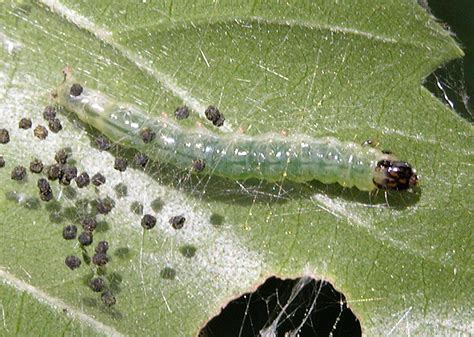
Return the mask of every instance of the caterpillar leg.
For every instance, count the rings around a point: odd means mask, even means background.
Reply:
[[[379,148],[379,144],[380,145],[378,140],[368,139],[361,144],[363,146],[368,146],[374,148]],[[385,154],[389,155],[393,153],[392,151],[388,150],[381,150],[382,153]]]
[[[73,68],[70,66],[68,65],[64,67],[62,71],[64,76],[64,81],[65,81],[70,77],[71,77],[73,72]]]
[[[384,195],[387,207],[390,207],[390,205],[388,201],[388,191],[386,190],[384,190]]]

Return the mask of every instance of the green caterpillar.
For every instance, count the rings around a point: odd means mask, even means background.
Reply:
[[[325,184],[338,183],[345,187],[356,187],[363,191],[371,191],[375,189],[394,190],[406,190],[416,185],[418,179],[415,171],[408,163],[398,160],[392,155],[371,147],[361,145],[351,142],[342,142],[334,138],[328,137],[315,139],[305,135],[284,136],[273,133],[254,137],[238,134],[219,135],[202,128],[183,128],[177,122],[166,117],[151,118],[137,107],[129,104],[117,102],[112,98],[92,89],[84,88],[75,82],[68,67],[64,72],[65,78],[58,88],[55,97],[58,104],[75,113],[84,122],[89,124],[112,140],[126,147],[135,148],[151,157],[174,165],[179,168],[188,168],[194,165],[196,171],[233,179],[259,178],[272,182],[288,179],[297,182],[317,180]]]

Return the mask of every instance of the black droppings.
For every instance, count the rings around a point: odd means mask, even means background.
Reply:
[[[182,255],[187,258],[191,258],[194,257],[195,254],[197,249],[195,246],[189,245],[184,245],[180,247],[179,250]]]
[[[153,200],[150,205],[152,209],[154,212],[158,212],[161,211],[164,206],[164,205],[163,201],[159,198],[157,198]]]
[[[81,95],[83,91],[83,88],[80,84],[76,83],[75,83],[71,86],[70,91],[70,95],[76,97]]]
[[[63,149],[58,150],[55,155],[55,160],[58,164],[62,164],[62,165],[66,164],[67,160],[69,156],[69,152],[67,149],[63,148]]]
[[[143,213],[143,206],[140,202],[136,201],[132,202],[130,207],[130,211],[138,215],[144,214]]]
[[[101,297],[103,304],[109,307],[112,306],[116,304],[116,299],[114,295],[109,291],[106,291],[102,293]]]
[[[69,183],[77,177],[77,168],[73,166],[68,165],[64,165],[63,167],[62,165],[62,174],[60,178],[60,183],[67,186],[68,185],[69,185],[71,184]]]
[[[94,277],[96,278],[92,278],[89,283],[90,288],[95,292],[100,292],[105,289],[106,283],[104,279],[99,277]]]
[[[11,179],[19,181],[23,180],[26,177],[27,173],[26,168],[20,165],[15,167],[14,168],[11,173]]]
[[[9,131],[6,129],[0,129],[0,144],[7,144],[10,140]]]
[[[125,171],[128,165],[128,162],[126,158],[122,157],[116,157],[115,160],[114,165],[114,169],[115,169],[121,172]]]
[[[103,199],[97,199],[96,204],[97,212],[105,215],[109,213],[115,205],[115,202],[109,197],[107,197]]]
[[[176,229],[181,229],[184,225],[186,219],[184,216],[178,215],[180,216],[174,216],[171,218],[170,218],[169,222],[175,230]]]
[[[101,173],[97,173],[93,175],[91,179],[92,184],[96,186],[99,186],[105,183],[106,182],[106,178]]]
[[[92,258],[92,263],[98,266],[103,266],[107,264],[108,260],[108,258],[106,254],[101,252],[102,253],[96,253]]]
[[[76,238],[77,236],[77,227],[74,225],[68,225],[63,228],[63,238],[66,240],[72,240]]]
[[[32,126],[32,122],[30,118],[22,118],[19,122],[19,128],[22,129],[30,129]]]
[[[170,267],[164,267],[160,272],[160,276],[164,279],[172,280],[175,279],[176,275],[176,270]]]
[[[139,133],[144,143],[149,143],[155,139],[156,135],[157,134],[148,127],[145,127],[141,129]]]
[[[106,137],[102,136],[98,136],[95,140],[95,142],[100,151],[101,150],[105,151],[110,149],[111,148],[111,144],[110,142]]]
[[[72,270],[79,268],[81,264],[81,260],[78,257],[74,256],[67,256],[65,260],[65,262],[66,266],[70,268]]]
[[[91,217],[85,217],[81,222],[82,226],[85,231],[92,232],[97,228],[97,222],[95,218]]]
[[[43,118],[47,121],[53,120],[56,116],[56,109],[52,106],[46,106],[44,110],[43,111]]]
[[[57,118],[54,118],[48,121],[48,126],[51,132],[56,133],[57,133],[62,130],[62,125],[61,121]]]
[[[122,198],[128,195],[128,190],[127,185],[126,185],[123,183],[118,183],[114,188],[116,192],[116,194],[118,198]]]
[[[75,178],[76,184],[78,188],[82,188],[88,186],[90,182],[90,178],[87,172],[83,172],[80,174]]]
[[[42,178],[40,178],[37,183],[37,186],[39,190],[40,198],[41,200],[46,201],[51,201],[53,197],[53,195],[51,187],[49,183],[46,179]]]
[[[89,246],[93,241],[93,237],[92,233],[88,231],[85,231],[81,233],[78,238],[79,243],[84,246]]]
[[[4,157],[2,156],[0,156],[0,168],[3,168],[4,167],[6,163]]]
[[[146,155],[142,153],[136,153],[134,157],[134,161],[137,166],[145,167],[147,164],[149,160],[149,157]]]
[[[221,215],[216,213],[212,213],[210,217],[210,221],[213,226],[217,227],[221,226],[224,222],[224,217]]]
[[[183,106],[176,108],[175,113],[175,115],[176,119],[180,120],[185,119],[189,117],[189,110],[187,106]]]
[[[192,164],[195,171],[200,172],[204,170],[206,166],[204,161],[200,159],[196,160],[193,160]]]
[[[96,253],[107,253],[107,252],[109,248],[109,243],[106,241],[100,241],[97,245],[95,249]]]
[[[223,115],[218,109],[217,107],[213,106],[209,106],[205,111],[205,115],[207,119],[211,121],[213,124],[214,125],[219,127],[223,125],[225,120],[224,116]]]
[[[42,161],[36,158],[30,162],[29,168],[32,173],[41,173],[44,167]]]
[[[156,217],[153,216],[149,214],[145,214],[142,218],[141,221],[141,225],[143,228],[148,230],[153,228],[156,224]]]
[[[33,132],[36,137],[42,140],[46,139],[48,135],[48,131],[45,127],[41,125],[37,125],[34,130]]]
[[[46,168],[46,174],[48,178],[48,179],[53,181],[56,180],[60,178],[62,174],[62,168],[60,165],[56,164],[52,164]]]

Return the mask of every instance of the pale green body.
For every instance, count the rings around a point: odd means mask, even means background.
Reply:
[[[315,139],[305,135],[285,136],[277,134],[266,134],[254,137],[239,134],[217,135],[203,128],[185,129],[169,118],[163,117],[152,118],[137,107],[126,104],[118,103],[111,98],[99,92],[85,88],[80,96],[74,97],[68,94],[72,81],[65,81],[58,89],[57,103],[76,114],[84,122],[89,124],[112,140],[126,147],[132,147],[162,162],[166,162],[183,169],[191,168],[193,160],[204,160],[205,166],[204,173],[235,179],[257,178],[273,182],[285,179],[297,182],[316,180],[326,184],[337,183],[346,187],[354,186],[361,190],[370,191],[376,188],[373,182],[374,170],[378,161],[384,159],[385,155],[379,150],[349,142],[342,142],[334,138],[328,137]],[[156,132],[156,137],[151,143],[144,143],[139,133],[145,126]]]

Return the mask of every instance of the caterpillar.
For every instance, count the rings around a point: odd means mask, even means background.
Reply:
[[[152,118],[136,106],[126,103],[116,102],[113,98],[93,89],[85,88],[75,82],[70,68],[65,68],[64,73],[64,80],[58,87],[54,96],[57,103],[77,115],[79,119],[93,127],[113,141],[125,147],[130,147],[138,150],[152,158],[171,164],[179,168],[187,168],[199,166],[196,172],[220,176],[231,179],[259,178],[271,182],[287,179],[298,183],[317,180],[325,184],[337,183],[344,187],[355,187],[363,191],[382,190],[407,190],[416,185],[418,180],[416,172],[409,163],[396,159],[391,153],[383,152],[375,148],[350,142],[343,142],[331,137],[313,138],[307,135],[284,136],[274,133],[269,133],[257,136],[240,135],[220,135],[203,128],[183,128],[174,120],[162,116]]]

